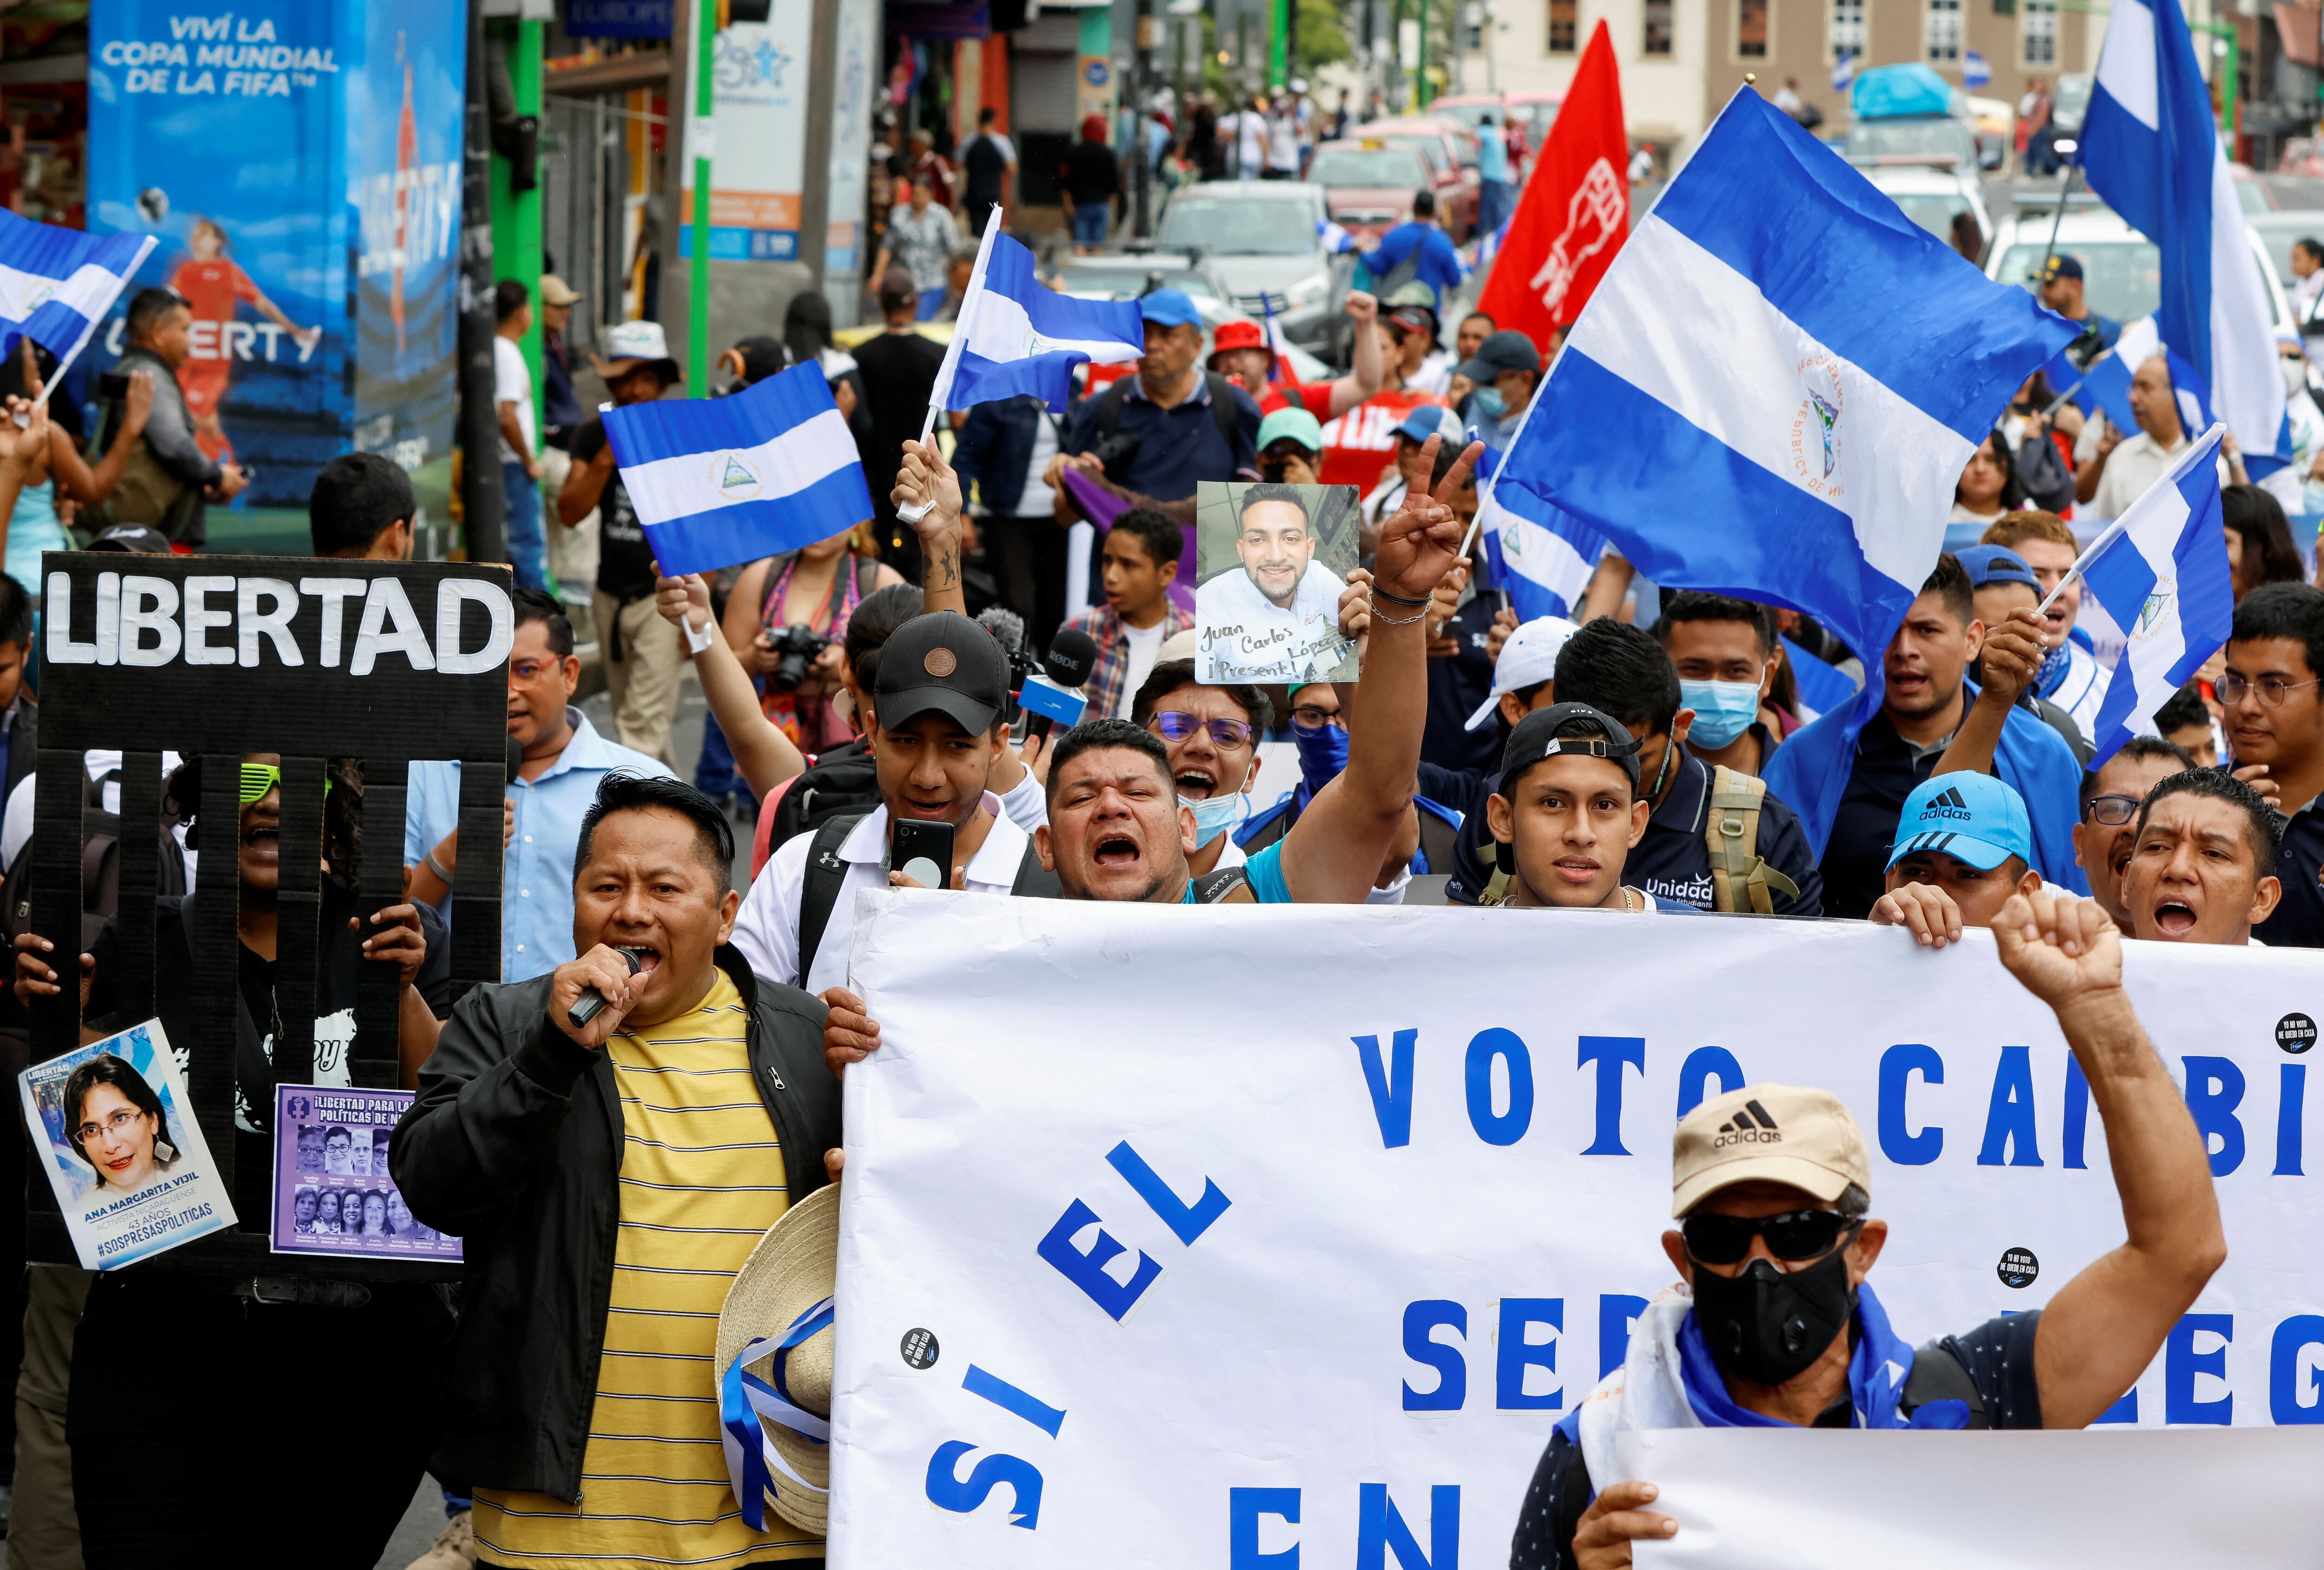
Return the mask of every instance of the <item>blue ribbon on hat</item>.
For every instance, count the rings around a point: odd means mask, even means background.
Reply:
[[[797,1405],[788,1388],[788,1357],[792,1351],[835,1323],[835,1299],[827,1298],[804,1310],[779,1336],[753,1339],[732,1361],[719,1379],[721,1438],[733,1492],[747,1525],[754,1530],[766,1530],[764,1501],[778,1472],[800,1489],[819,1496],[828,1491],[808,1482],[788,1464],[766,1432],[765,1422],[776,1423],[816,1445],[829,1444],[829,1422]],[[747,1366],[772,1351],[772,1383],[747,1371]]]

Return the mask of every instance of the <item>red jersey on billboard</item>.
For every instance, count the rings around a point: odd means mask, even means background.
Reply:
[[[1518,204],[1477,307],[1501,328],[1518,331],[1544,346],[1554,328],[1572,325],[1627,236],[1630,215],[1626,170],[1629,155],[1616,59],[1604,20],[1597,23]]]

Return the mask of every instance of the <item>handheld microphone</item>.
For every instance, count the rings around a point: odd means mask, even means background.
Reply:
[[[1028,736],[1047,736],[1056,723],[1069,728],[1081,722],[1086,708],[1086,699],[1082,691],[1091,678],[1098,648],[1088,633],[1068,627],[1056,634],[1044,662],[1044,675],[1028,677],[1020,695],[1020,706],[1028,712]]]
[[[1003,606],[994,605],[979,612],[975,619],[996,641],[1009,662],[1010,672],[1010,686],[1012,695],[1024,686],[1030,663],[1026,640],[1026,629],[1022,617]],[[1006,716],[1013,723],[1017,713],[1012,706]]]
[[[590,987],[585,989],[567,1014],[574,1029],[586,1029],[591,1020],[608,1005],[608,1001],[597,988]],[[614,951],[623,956],[633,976],[641,970],[641,952],[636,948],[622,947]]]

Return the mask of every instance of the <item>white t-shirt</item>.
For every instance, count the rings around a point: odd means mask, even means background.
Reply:
[[[1338,631],[1338,604],[1346,584],[1321,562],[1311,561],[1287,609],[1268,599],[1239,565],[1201,585],[1196,595],[1197,679],[1205,683],[1330,679],[1354,647]]]
[[[1269,167],[1276,170],[1296,171],[1299,163],[1298,123],[1292,114],[1275,115],[1269,128]]]
[[[498,446],[503,462],[521,463],[539,448],[530,368],[516,341],[496,335],[493,341],[495,404],[514,402],[518,425],[525,439],[527,454],[515,453],[503,434]]]
[[[1054,513],[1055,492],[1044,478],[1048,463],[1059,450],[1056,424],[1046,413],[1037,414],[1035,437],[1023,486],[1014,515],[1020,518],[1047,518]]]
[[[1265,118],[1255,111],[1244,110],[1233,119],[1239,141],[1240,171],[1245,178],[1254,178],[1266,164],[1268,127]]]
[[[1124,623],[1123,630],[1130,654],[1130,661],[1113,717],[1128,719],[1137,694],[1151,671],[1165,634],[1167,618],[1164,617],[1147,629],[1139,629]]]

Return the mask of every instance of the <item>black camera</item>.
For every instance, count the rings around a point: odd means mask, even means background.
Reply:
[[[765,634],[769,650],[777,655],[777,663],[767,678],[770,691],[788,692],[795,690],[807,676],[809,667],[829,645],[832,641],[802,625],[789,625],[778,630],[771,629]]]

